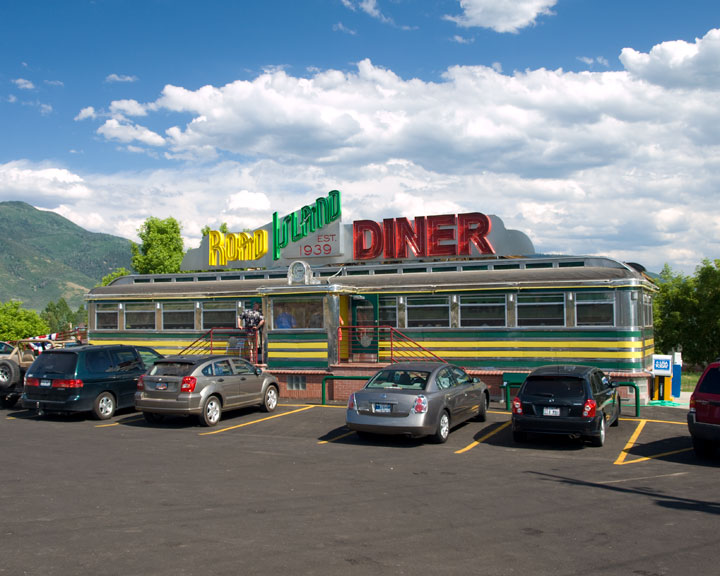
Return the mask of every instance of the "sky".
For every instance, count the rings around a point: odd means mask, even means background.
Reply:
[[[257,228],[272,220],[272,212],[288,213],[337,188],[342,192],[343,221],[471,212],[493,214],[531,238],[538,253],[606,256],[638,263],[658,273],[666,263],[677,273],[692,274],[701,261],[720,257],[720,2],[713,0],[96,0],[1,0],[0,5],[0,201],[18,200],[58,213],[86,229],[138,240],[137,230],[148,217],[175,217],[181,224],[186,249],[198,247],[202,228],[227,223],[231,232]]]

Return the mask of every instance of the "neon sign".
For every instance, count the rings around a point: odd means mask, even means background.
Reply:
[[[416,257],[470,256],[473,245],[480,254],[495,254],[495,250],[487,237],[491,230],[491,220],[485,214],[475,212],[457,215],[418,216],[411,225],[407,218],[384,219],[382,224],[369,220],[361,220],[353,222],[353,255],[355,260],[370,260],[382,257],[386,259],[405,259],[409,257],[408,248],[412,251]]]
[[[298,242],[326,225],[339,219],[341,215],[341,199],[339,190],[333,190],[328,193],[328,198],[318,197],[314,204],[304,206],[299,210],[287,215],[280,219],[276,211],[273,215],[272,229],[273,239],[273,260],[279,260],[281,256],[281,250],[288,246],[290,242]]]

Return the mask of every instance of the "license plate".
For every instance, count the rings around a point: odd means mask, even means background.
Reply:
[[[52,383],[53,382],[49,379],[41,379],[40,382],[40,386],[43,387],[51,387]]]
[[[391,413],[391,406],[390,404],[380,403],[375,403],[374,406],[374,412],[377,413]]]
[[[543,415],[546,416],[560,416],[560,408],[552,407],[544,407],[543,411]]]
[[[156,383],[155,389],[158,390],[167,390],[167,383]]]

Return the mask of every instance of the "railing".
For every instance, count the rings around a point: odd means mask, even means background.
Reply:
[[[338,363],[371,362],[388,362],[392,363],[404,361],[420,360],[437,361],[447,363],[445,360],[405,334],[390,326],[343,326],[338,329]]]
[[[259,336],[256,331],[249,340],[248,333],[244,330],[233,328],[214,328],[209,330],[181,351],[179,355],[218,355],[225,354],[237,356],[258,364],[259,354]]]

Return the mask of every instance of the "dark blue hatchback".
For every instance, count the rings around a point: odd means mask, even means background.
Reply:
[[[48,350],[39,355],[27,371],[22,398],[23,407],[45,412],[91,412],[97,419],[104,420],[111,418],[117,409],[134,406],[134,397],[138,378],[148,369],[136,347],[124,345],[86,345],[59,349]]]

